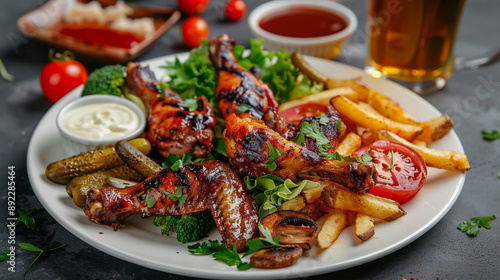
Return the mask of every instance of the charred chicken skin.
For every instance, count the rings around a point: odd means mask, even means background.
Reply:
[[[226,118],[226,129],[223,135],[227,146],[226,151],[231,164],[241,176],[248,176],[256,178],[268,174],[273,174],[283,179],[294,179],[301,174],[313,172],[324,178],[329,179],[345,186],[353,191],[361,193],[369,189],[375,185],[377,173],[373,163],[369,162],[365,163],[351,162],[346,166],[338,166],[331,160],[322,159],[317,153],[311,151],[306,148],[286,139],[278,133],[267,127],[264,122],[245,113],[238,116],[231,114]],[[270,154],[268,143],[274,148],[283,152],[274,161],[276,167],[273,171],[266,167]]]
[[[122,228],[125,218],[134,214],[141,214],[145,216],[156,215],[177,215],[210,209],[223,241],[229,247],[236,245],[238,251],[244,251],[246,242],[259,235],[257,208],[253,197],[249,196],[242,181],[238,176],[227,164],[212,160],[201,163],[187,164],[183,167],[175,170],[165,169],[150,177],[141,183],[124,189],[107,188],[90,190],[87,197],[87,201],[84,211],[91,221],[101,224],[108,225],[115,229]],[[185,202],[173,199],[164,193],[174,194],[179,187],[182,187],[182,194],[187,196]],[[148,207],[146,200],[147,195],[153,197],[156,201],[153,206]]]
[[[158,83],[153,72],[147,67],[142,67],[137,63],[130,62],[127,66],[127,73],[126,82],[128,87],[134,95],[138,96],[144,103],[146,107],[148,125],[146,131],[146,137],[159,151],[162,156],[167,157],[170,153],[180,155],[187,153],[192,153],[198,158],[207,156],[211,152],[213,136],[214,137],[212,128],[216,123],[216,119],[207,99],[203,96],[198,98],[198,108],[192,112],[189,111],[186,105],[179,95],[167,88],[164,93],[159,92],[158,87]]]
[[[315,117],[304,117],[297,126],[294,122],[289,122],[271,109],[265,112],[262,118],[267,127],[275,131],[288,140],[291,141],[297,137],[301,133],[301,129],[306,123],[310,124],[314,124],[318,126],[322,134],[328,139],[330,146],[325,152],[327,153],[331,153],[335,152],[339,139],[346,134],[346,126],[341,120],[340,114],[332,107],[328,105],[328,111],[322,115],[322,118],[326,118],[326,123],[319,118]],[[316,140],[304,134],[304,142],[303,146],[310,151],[317,153],[319,152]]]
[[[233,49],[236,43],[233,39],[230,39],[228,35],[223,34],[216,38],[210,39],[210,48],[211,56],[214,66],[218,71],[218,79],[216,89],[216,96],[218,100],[218,104],[224,118],[232,113],[237,114],[236,111],[241,104],[246,104],[250,105],[249,113],[260,119],[265,111],[269,108],[277,108],[278,104],[270,87],[253,74],[242,67],[236,60],[233,53]]]

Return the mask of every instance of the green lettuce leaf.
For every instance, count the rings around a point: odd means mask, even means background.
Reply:
[[[244,181],[247,189],[253,191],[253,195],[259,208],[259,215],[261,218],[271,213],[276,212],[278,207],[282,205],[286,201],[290,200],[300,194],[302,190],[314,187],[319,185],[318,183],[308,180],[303,180],[295,183],[289,179],[283,180],[275,175],[269,174],[270,175],[265,175],[255,179],[245,176]]]

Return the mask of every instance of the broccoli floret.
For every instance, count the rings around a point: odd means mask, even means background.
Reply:
[[[181,217],[181,215],[173,215],[171,216],[161,216],[155,217],[154,222],[153,222],[155,226],[160,227],[161,227],[161,231],[162,235],[164,235],[168,236],[170,232],[175,232],[178,223]]]
[[[197,241],[207,236],[209,231],[215,224],[212,216],[209,210],[205,211],[180,215],[156,217],[154,221],[154,224],[161,227],[161,231],[163,235],[169,235],[170,232],[176,232],[178,241],[184,243]]]
[[[124,76],[124,71],[123,66],[119,65],[110,65],[97,69],[89,75],[83,91],[82,96],[98,94],[121,96],[123,93],[122,87],[125,81]]]

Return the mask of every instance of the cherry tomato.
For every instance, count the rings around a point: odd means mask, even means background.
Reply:
[[[226,4],[225,9],[225,13],[227,18],[231,21],[237,21],[244,17],[246,13],[247,9],[246,3],[242,0],[229,0]]]
[[[80,85],[85,83],[88,77],[88,73],[85,67],[79,62],[73,59],[73,56],[65,53],[61,58],[52,58],[52,51],[50,55],[52,61],[43,68],[40,77],[40,82],[42,91],[46,98],[54,103],[56,102],[68,93]]]
[[[185,14],[188,15],[197,15],[202,13],[206,10],[208,6],[210,1],[208,0],[179,0],[177,1],[179,9]]]
[[[202,40],[208,39],[209,29],[207,22],[200,16],[190,16],[183,22],[182,27],[182,37],[186,45],[190,47],[196,47],[202,44]]]
[[[377,183],[373,188],[369,190],[369,193],[394,200],[402,204],[410,200],[418,193],[425,181],[427,176],[427,168],[421,156],[413,150],[403,145],[384,140],[379,140],[366,147],[356,152],[359,157],[368,152],[373,159],[378,173]]]
[[[289,121],[298,123],[305,117],[312,117],[319,116],[328,111],[327,106],[315,103],[307,103],[290,108],[283,111],[278,114],[285,118]]]

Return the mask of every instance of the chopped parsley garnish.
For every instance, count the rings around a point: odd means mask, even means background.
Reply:
[[[355,160],[361,163],[368,162],[372,160],[371,156],[367,153],[363,154],[360,159],[356,154],[354,157],[354,159],[349,156],[343,156],[337,152],[330,154],[326,152],[331,146],[329,139],[321,132],[319,125],[312,123],[304,121],[300,128],[300,132],[306,136],[315,139],[318,149],[318,153],[323,159],[332,160],[340,160],[353,161]],[[335,123],[335,127],[340,127],[340,120]]]
[[[147,194],[146,197],[145,202],[146,200],[147,207],[149,208],[153,207],[156,203],[156,199],[152,196],[149,194]]]
[[[190,98],[188,98],[184,100],[184,101],[189,111],[192,112],[198,109],[198,101],[196,99]]]
[[[323,115],[316,118],[320,119],[319,120],[319,123],[322,125],[327,125],[330,120],[327,116]]]
[[[331,146],[330,143],[329,139],[321,132],[319,125],[305,121],[304,121],[301,126],[300,128],[300,132],[304,134],[304,135],[313,139],[316,140],[317,145],[320,152],[324,151],[323,152]]]
[[[164,191],[164,194],[171,198],[174,201],[179,201],[180,204],[186,203],[185,202],[187,198],[187,194],[182,194],[182,190],[183,188],[182,186],[178,186],[177,190],[173,193],[171,193]]]
[[[277,168],[277,164],[275,162],[276,158],[284,153],[280,150],[275,148],[268,140],[267,143],[267,144],[269,151],[269,155],[268,159],[265,164],[265,168],[266,168],[271,171],[273,171]]]
[[[491,141],[496,140],[500,138],[500,135],[499,131],[495,130],[488,131],[486,130],[482,130],[483,138],[484,140]]]
[[[496,220],[496,215],[491,215],[493,216],[485,217],[477,217],[471,218],[472,222],[468,222],[464,221],[458,225],[458,229],[470,236],[473,237],[477,236],[479,229],[479,227],[483,227],[488,229],[492,228],[489,222],[493,220]]]
[[[360,163],[364,163],[372,161],[374,159],[369,155],[368,151],[367,153],[363,154],[360,159],[356,154],[354,157],[355,160]]]
[[[285,245],[279,243],[279,236],[272,238],[272,236],[269,229],[263,227],[260,222],[259,222],[258,226],[260,231],[264,236],[265,237],[258,237],[251,240],[246,243],[246,246],[250,249],[242,256],[244,257],[260,250],[261,249],[275,247],[284,247]],[[268,243],[270,245],[264,245],[263,241]]]
[[[301,146],[302,146],[305,141],[305,137],[303,133],[301,131],[296,137],[292,139],[292,141]]]
[[[240,105],[236,110],[236,113],[240,114],[245,112],[249,110],[249,109],[253,107],[252,106],[248,104],[245,103],[241,104]]]
[[[232,250],[228,249],[224,243],[220,243],[216,240],[209,240],[209,242],[197,243],[193,245],[188,246],[188,250],[191,254],[198,255],[208,255],[213,254],[214,259],[225,263],[229,266],[236,265],[238,270],[247,270],[252,267],[252,264],[242,261],[238,253],[235,244]]]

